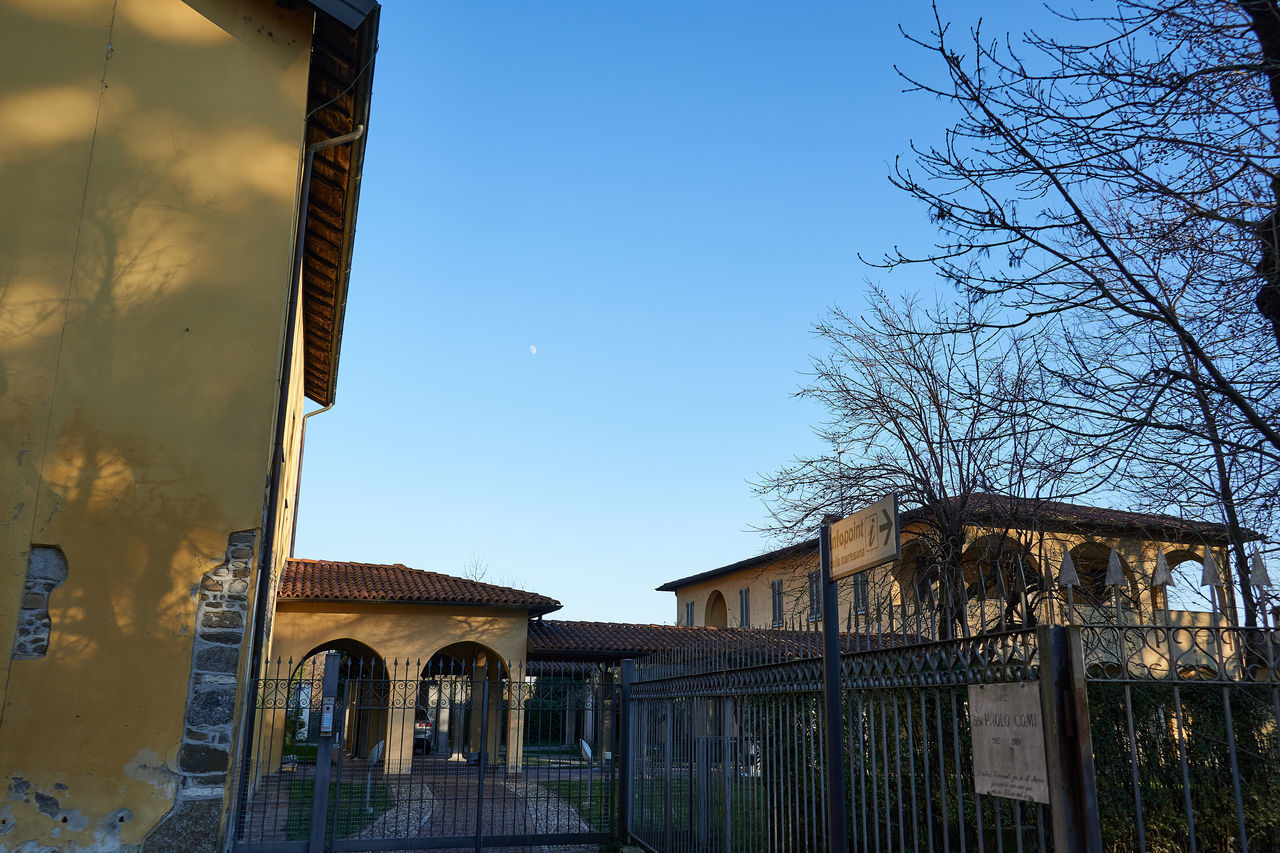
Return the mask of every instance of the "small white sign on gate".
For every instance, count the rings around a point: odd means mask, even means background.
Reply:
[[[970,685],[967,690],[976,793],[1044,803],[1049,803],[1048,777],[1040,691],[1037,683]]]

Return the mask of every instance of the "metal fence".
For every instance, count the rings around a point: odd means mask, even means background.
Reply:
[[[1275,630],[1112,624],[994,631],[939,642],[918,631],[854,639],[862,648],[841,654],[841,730],[845,767],[829,767],[823,749],[822,669],[813,643],[761,642],[758,632],[742,632],[739,649],[663,658],[640,665],[628,693],[633,761],[626,789],[629,832],[647,848],[663,851],[929,850],[934,851],[1280,851],[1280,675],[1280,637]],[[1049,803],[978,793],[974,770],[972,691],[999,684],[1025,685],[1040,696],[1047,766]],[[827,837],[828,794],[835,773],[842,773],[848,836],[842,846]]]
[[[542,668],[535,674],[494,662],[442,659],[426,665],[365,660],[332,653],[313,656],[299,665],[277,661],[270,676],[255,683],[255,743],[239,775],[234,844],[236,851],[343,851],[540,846],[604,843],[616,835],[615,719],[618,694],[613,672],[597,667]]]
[[[1098,818],[1106,849],[1114,851],[1280,851],[1280,635],[1274,628],[1190,627],[1176,625],[1095,625],[1080,627],[1098,791]]]

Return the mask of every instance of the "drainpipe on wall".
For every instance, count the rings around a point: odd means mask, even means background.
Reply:
[[[358,140],[364,133],[364,125],[358,125],[354,131],[309,145],[305,152],[294,255],[292,264],[282,363],[267,500],[264,507],[262,543],[259,552],[259,572],[254,604],[248,627],[251,637],[251,651],[241,688],[242,702],[242,760],[236,783],[241,785],[251,766],[254,720],[250,684],[257,674],[264,648],[263,630],[266,622],[266,610],[274,568],[275,530],[278,519],[282,475],[285,458],[285,435],[300,296],[306,234],[306,225],[314,157],[319,151]],[[228,824],[225,845],[229,848],[237,832],[241,815],[237,797],[233,797],[231,820]]]
[[[307,422],[311,417],[325,413],[333,408],[334,402],[307,414],[302,417],[298,461],[297,459],[298,472],[295,484],[295,490],[292,510],[290,544],[288,556],[292,557],[295,553],[296,538],[302,477]]]

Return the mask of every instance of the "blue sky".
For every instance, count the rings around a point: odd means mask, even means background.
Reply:
[[[831,304],[857,307],[870,280],[896,291],[933,291],[925,269],[885,276],[857,258],[930,238],[927,217],[885,180],[892,161],[911,141],[939,139],[947,114],[933,98],[904,94],[893,64],[936,75],[930,56],[903,41],[896,28],[928,26],[926,4],[813,3],[389,2],[383,8],[369,141],[335,409],[309,421],[296,555],[393,563],[457,574],[475,557],[489,564],[488,580],[534,590],[563,601],[562,618],[670,623],[677,617],[672,594],[652,591],[660,583],[760,553],[774,545],[749,529],[766,515],[746,481],[815,446],[809,427],[822,413],[793,397],[816,346],[810,327]],[[959,4],[947,13],[966,23],[978,13]]]

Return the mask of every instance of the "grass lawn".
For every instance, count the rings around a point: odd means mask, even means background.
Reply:
[[[593,832],[611,832],[614,826],[617,797],[617,782],[613,782],[611,795],[609,782],[597,780],[591,784],[591,804],[587,805],[587,792],[588,786],[586,780],[551,780],[538,782],[540,785],[574,807]]]
[[[337,813],[336,828],[338,838],[345,838],[362,829],[395,805],[384,782],[376,781],[369,790],[369,805],[373,811],[366,811],[365,802],[366,791],[364,784],[356,785],[348,784],[339,788],[336,781],[330,783],[327,819],[326,837],[333,839],[335,808]],[[309,839],[315,780],[308,778],[298,778],[290,781],[288,789],[289,801],[289,812],[285,827],[287,839],[293,841]]]

